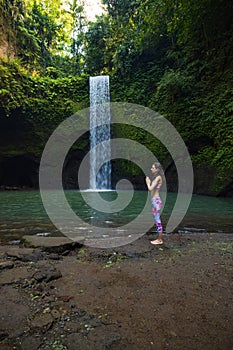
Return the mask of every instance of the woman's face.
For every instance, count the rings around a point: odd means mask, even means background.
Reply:
[[[157,168],[153,165],[152,164],[151,170],[152,174],[155,174],[157,172]]]

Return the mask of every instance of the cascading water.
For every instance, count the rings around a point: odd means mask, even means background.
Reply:
[[[91,190],[106,190],[111,189],[111,165],[109,160],[111,155],[110,138],[110,103],[109,80],[109,76],[97,76],[95,77],[90,77],[90,147],[92,150],[90,153],[90,178],[89,182]],[[98,145],[98,152],[94,147]]]

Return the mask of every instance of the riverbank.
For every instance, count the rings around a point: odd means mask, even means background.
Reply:
[[[172,234],[164,237],[164,245],[156,247],[150,244],[150,240],[155,238],[154,234],[146,235],[131,244],[113,249],[96,249],[84,246],[61,245],[61,249],[27,248],[23,245],[0,245],[0,348],[6,350],[48,350],[52,349],[61,350],[106,350],[146,350],[150,349],[163,350],[178,349],[183,350],[229,350],[233,348],[232,331],[233,318],[232,307],[232,250],[233,234],[216,234],[195,232],[191,234]]]

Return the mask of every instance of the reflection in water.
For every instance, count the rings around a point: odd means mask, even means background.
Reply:
[[[53,235],[62,235],[53,224],[52,224],[45,211],[41,200],[39,191],[21,191],[19,192],[0,192],[0,236],[1,240],[17,239],[26,234],[45,234],[50,233]],[[204,229],[210,232],[233,232],[232,214],[233,212],[233,198],[219,198],[195,195],[194,194],[188,212],[176,230],[185,230],[185,227],[200,229]],[[144,207],[147,196],[147,191],[135,191],[131,202],[127,205],[125,209],[117,212],[109,213],[102,212],[91,208],[84,200],[80,192],[74,191],[65,191],[66,196],[69,203],[74,212],[83,220],[83,228],[78,228],[85,230],[85,224],[88,223],[100,227],[107,227],[116,229],[121,232],[121,226],[126,224],[132,220],[141,212]],[[162,213],[162,217],[164,228],[172,211],[176,198],[176,194],[172,193],[168,193],[165,205]],[[103,199],[109,202],[109,207],[112,201],[116,200],[117,194],[115,191],[100,192]],[[153,224],[153,218],[151,214],[151,227]]]

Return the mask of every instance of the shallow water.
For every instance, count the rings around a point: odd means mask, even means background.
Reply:
[[[10,191],[0,192],[0,237],[2,241],[17,239],[26,234],[42,234],[62,235],[50,220],[43,206],[39,191],[22,191],[16,192]],[[233,198],[219,198],[197,195],[193,195],[189,208],[184,218],[175,231],[189,232],[190,230],[201,229],[211,232],[233,232]],[[132,199],[125,209],[111,213],[105,213],[92,208],[84,201],[80,192],[73,190],[64,192],[70,206],[76,215],[82,219],[83,225],[81,229],[85,230],[85,224],[90,224],[100,227],[119,228],[119,232],[122,225],[125,225],[139,215],[144,205],[147,198],[147,192],[143,191],[135,191]],[[164,228],[170,216],[176,199],[176,194],[172,193],[168,193],[161,217]],[[109,201],[109,207],[117,197],[116,191],[100,192],[100,195],[103,199]],[[151,215],[151,227],[153,224],[153,218]],[[127,190],[125,191],[126,198],[128,196]]]

